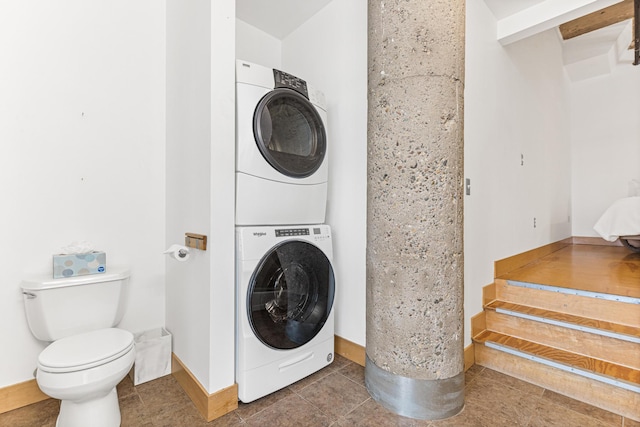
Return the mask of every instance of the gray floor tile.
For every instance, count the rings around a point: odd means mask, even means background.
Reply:
[[[197,427],[204,426],[227,427],[248,426],[291,427],[388,427],[557,427],[640,427],[640,423],[633,421],[533,385],[482,367],[473,367],[466,373],[465,406],[461,413],[448,419],[436,421],[415,420],[393,414],[371,398],[364,385],[364,368],[346,359],[337,357],[333,365],[299,382],[248,404],[239,403],[238,409],[214,421],[207,423],[173,377],[167,376],[135,387],[127,377],[118,387],[123,427]],[[55,427],[60,402],[50,399],[0,415],[0,427]]]

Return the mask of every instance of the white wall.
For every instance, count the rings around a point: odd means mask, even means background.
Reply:
[[[25,275],[50,269],[50,255],[73,240],[88,239],[108,253],[108,263],[132,265],[131,300],[122,327],[135,331],[161,326],[164,321],[164,259],[160,252],[170,243],[182,242],[185,231],[208,234],[211,246],[184,264],[166,261],[167,327],[174,333],[174,350],[210,393],[233,384],[233,167],[234,163],[233,88],[235,56],[303,76],[325,92],[328,102],[330,150],[330,183],[327,221],[334,231],[334,263],[337,279],[336,334],[359,344],[365,343],[366,150],[366,82],[367,2],[335,0],[281,42],[234,18],[234,0],[185,2],[168,1],[165,21],[165,2],[89,2],[67,0],[54,3],[33,0],[0,4],[0,94],[0,186],[5,203],[0,213],[3,269],[0,289],[3,347],[17,350],[0,352],[0,364],[11,367],[0,372],[0,387],[31,379],[36,357],[44,344],[32,338],[25,321],[19,283]],[[598,208],[590,198],[594,188],[624,197],[628,178],[638,178],[638,121],[623,122],[624,118],[638,117],[638,102],[628,95],[638,93],[638,79],[632,66],[627,73],[578,83],[569,91],[556,34],[548,32],[504,48],[495,41],[495,20],[482,1],[467,3],[467,63],[465,105],[465,175],[472,179],[472,195],[465,198],[465,325],[481,308],[481,287],[493,281],[492,261],[570,236],[570,138],[573,131],[574,205],[575,236]],[[621,143],[614,148],[626,174],[606,179],[606,188],[591,171],[607,155],[596,142],[613,137]],[[604,98],[630,100],[619,111],[590,100]],[[165,54],[166,66],[167,145],[165,154]],[[573,98],[569,117],[569,93]]]
[[[616,200],[628,196],[628,182],[633,179],[640,179],[640,86],[640,66],[618,65],[612,74],[581,81],[573,84],[571,90],[572,174],[573,236],[598,236],[593,227],[605,210]]]
[[[560,40],[554,29],[505,47],[496,42],[496,20],[483,1],[467,2],[465,102],[465,176],[471,179],[471,195],[465,198],[465,345],[470,344],[470,317],[482,311],[481,287],[493,282],[493,261],[569,237],[572,233],[569,218],[571,210],[569,83],[563,68]],[[521,166],[521,154],[525,162]]]
[[[168,0],[167,5],[167,206],[167,245],[184,242],[184,233],[191,232],[208,235],[207,251],[193,250],[193,257],[185,263],[169,260],[166,267],[167,295],[166,328],[174,335],[173,350],[210,394],[234,384],[234,294],[234,256],[235,90],[235,0],[206,0],[190,1]]]
[[[0,190],[3,200],[0,212],[0,266],[0,335],[3,341],[0,353],[0,387],[32,379],[38,354],[45,344],[32,337],[25,319],[20,284],[22,277],[40,272],[51,275],[51,255],[74,240],[87,240],[107,253],[107,269],[115,264],[129,265],[132,271],[129,307],[120,326],[133,332],[164,326],[164,216],[165,194],[164,150],[165,2],[152,0],[130,1],[31,0],[0,3]]]
[[[326,222],[333,228],[334,272],[336,276],[335,334],[360,345],[365,346],[366,242],[367,170],[367,2],[363,0],[334,0],[282,41],[282,68],[291,74],[303,76],[324,92],[327,100],[329,159],[329,174],[327,216]]]
[[[270,68],[281,69],[282,44],[281,40],[237,18],[236,23],[236,58],[242,60],[258,64]]]

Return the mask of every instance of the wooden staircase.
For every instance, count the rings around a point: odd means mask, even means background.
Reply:
[[[591,248],[566,245],[540,258],[505,273],[496,262],[496,281],[483,289],[484,311],[472,318],[472,331],[476,363],[532,383],[634,420],[640,421],[640,254],[631,255],[620,248],[606,249],[606,255],[616,256],[617,262],[602,256],[602,269],[616,269],[615,274],[605,272],[592,275],[598,281],[624,276],[617,284],[606,283],[603,287],[608,292],[598,292],[598,285],[590,282],[590,278],[581,277],[585,284],[569,283],[563,278],[561,285],[553,282],[561,278],[581,276],[560,271],[568,267],[579,268],[575,263]],[[594,257],[588,256],[589,269],[594,268]],[[607,293],[614,288],[616,293]]]

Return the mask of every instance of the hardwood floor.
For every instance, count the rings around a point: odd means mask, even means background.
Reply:
[[[501,279],[583,290],[587,291],[640,298],[640,253],[633,252],[623,247],[590,245],[569,245],[525,266],[499,277]]]

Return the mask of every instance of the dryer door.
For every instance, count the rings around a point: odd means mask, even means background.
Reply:
[[[267,346],[277,349],[291,349],[299,347],[313,339],[323,327],[331,311],[334,298],[335,288],[333,269],[328,259],[322,251],[310,243],[290,239],[274,247],[262,259],[251,277],[247,297],[247,310],[250,324],[256,336]]]
[[[326,151],[326,132],[321,117],[311,102],[302,95],[292,89],[280,88],[270,92],[261,99],[256,108],[254,115],[254,135],[258,148],[265,159],[271,166],[284,175],[295,178],[304,178],[313,174],[323,162]]]

